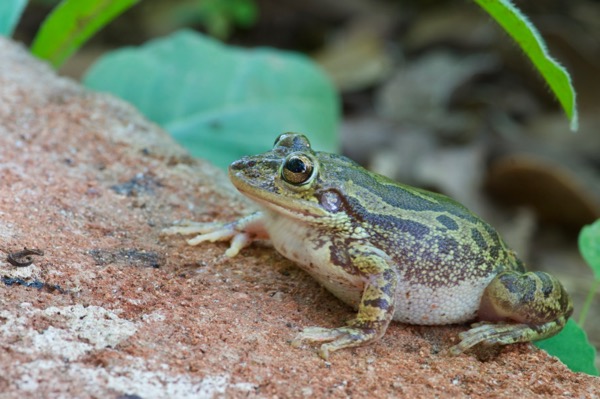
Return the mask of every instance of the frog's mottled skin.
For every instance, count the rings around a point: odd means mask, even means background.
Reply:
[[[306,328],[293,343],[298,344],[303,341],[324,342],[319,353],[326,358],[329,352],[372,342],[384,334],[391,320],[414,324],[448,324],[477,319],[483,321],[461,335],[462,342],[450,349],[451,353],[458,354],[477,344],[507,344],[546,338],[559,332],[572,312],[572,302],[559,281],[552,276],[541,272],[525,272],[523,264],[505,244],[494,229],[461,205],[445,196],[400,184],[366,170],[343,156],[313,151],[304,135],[288,133],[280,136],[270,152],[237,160],[229,168],[231,181],[242,193],[258,203],[264,209],[230,224],[196,224],[170,229],[170,233],[201,234],[188,242],[194,245],[204,241],[231,240],[231,246],[226,254],[232,256],[255,239],[268,237],[279,252],[299,265],[336,296],[358,310],[356,318],[343,327],[331,329],[315,327]]]

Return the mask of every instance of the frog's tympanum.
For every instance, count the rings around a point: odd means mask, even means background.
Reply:
[[[169,233],[200,234],[188,241],[192,246],[204,241],[231,240],[226,255],[232,257],[254,240],[269,238],[277,251],[296,263],[339,299],[357,309],[356,317],[340,328],[308,327],[292,343],[298,345],[304,341],[322,343],[319,354],[327,359],[329,352],[370,343],[381,337],[392,320],[419,325],[438,325],[479,320],[471,329],[460,334],[461,341],[450,349],[450,353],[458,354],[478,344],[490,345],[515,343],[547,338],[559,332],[572,312],[571,299],[557,278],[542,272],[526,272],[523,264],[506,245],[493,228],[460,204],[445,196],[398,183],[364,169],[346,157],[312,150],[307,137],[287,132],[278,137],[271,151],[235,161],[229,168],[230,179],[240,192],[260,205],[262,210],[230,223],[194,223],[169,229]]]

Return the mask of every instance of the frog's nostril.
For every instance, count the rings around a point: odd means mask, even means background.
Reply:
[[[257,161],[249,158],[248,157],[244,157],[231,163],[229,167],[230,171],[246,171],[247,173],[247,170],[253,168],[257,165]]]

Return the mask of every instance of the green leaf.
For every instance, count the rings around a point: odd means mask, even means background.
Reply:
[[[590,225],[584,226],[579,235],[578,241],[580,253],[594,274],[595,280],[591,287],[581,308],[579,319],[579,323],[583,326],[587,318],[588,313],[592,305],[594,296],[600,285],[600,219]]]
[[[194,155],[208,159],[222,168],[244,155],[259,153],[270,149],[277,134],[288,131],[302,132],[308,135],[316,149],[332,152],[338,150],[336,133],[339,109],[338,99],[332,85],[317,66],[303,55],[265,48],[251,50],[226,46],[215,40],[189,31],[182,31],[164,39],[152,41],[141,47],[119,50],[106,55],[94,65],[84,78],[84,84],[92,89],[111,92],[132,103],[149,118],[165,128]]]
[[[551,355],[558,357],[569,369],[575,372],[583,372],[592,375],[599,376],[598,370],[594,363],[596,355],[596,350],[588,341],[585,331],[580,328],[574,320],[569,319],[563,330],[555,336],[544,340],[535,342],[537,347],[546,351]]]
[[[576,103],[576,95],[568,72],[555,60],[549,54],[542,38],[534,26],[509,0],[474,0],[490,14],[519,45],[542,75],[556,96],[570,121],[570,128],[575,132],[578,128],[578,119]]]
[[[40,58],[48,60],[54,67],[58,67],[73,53],[95,33],[123,12],[140,0],[65,0],[59,4],[45,20],[36,36],[32,45],[32,53]]]
[[[580,233],[578,241],[580,251],[583,257],[592,270],[596,280],[600,280],[600,219],[590,225],[584,226]]]
[[[27,4],[27,0],[0,0],[0,35],[7,36],[7,37],[11,36],[21,16],[24,9]]]

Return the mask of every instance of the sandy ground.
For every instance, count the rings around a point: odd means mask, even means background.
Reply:
[[[373,345],[334,353],[328,362],[319,358],[313,345],[294,349],[288,343],[304,326],[338,326],[351,317],[353,312],[268,246],[253,246],[231,261],[222,256],[227,244],[210,244],[190,248],[181,237],[160,237],[160,230],[178,219],[227,220],[248,212],[248,205],[230,186],[224,173],[204,162],[193,160],[163,132],[138,114],[132,107],[107,95],[89,93],[71,81],[61,78],[14,43],[0,39],[0,251],[0,398],[108,398],[289,397],[550,397],[599,398],[600,379],[570,372],[562,363],[528,344],[513,345],[492,353],[473,353],[451,358],[444,353],[466,326],[430,327],[393,324],[383,339]],[[33,256],[29,267],[13,267],[5,258],[24,247],[44,250],[44,256]]]

